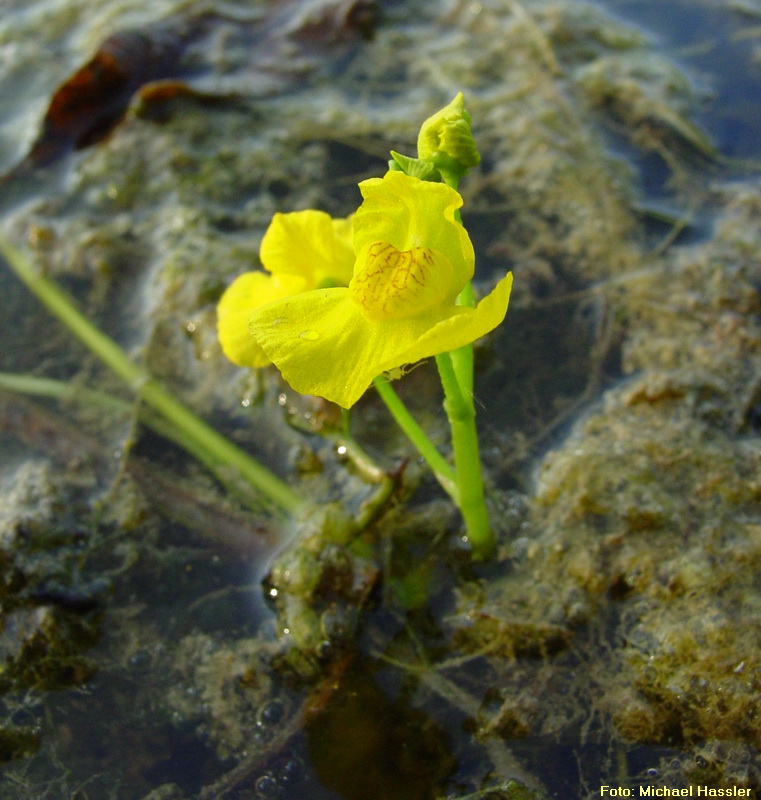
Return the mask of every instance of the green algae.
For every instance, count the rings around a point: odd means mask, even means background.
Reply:
[[[756,763],[758,703],[758,556],[757,505],[759,497],[758,436],[754,414],[761,329],[757,323],[759,261],[747,246],[759,230],[747,213],[757,200],[742,187],[726,206],[713,239],[701,246],[681,250],[633,279],[626,293],[613,295],[613,302],[625,306],[622,365],[634,375],[627,383],[606,392],[599,406],[577,423],[567,441],[543,458],[527,525],[538,534],[528,536],[524,566],[506,582],[490,613],[540,621],[554,619],[569,631],[582,623],[609,640],[608,649],[573,639],[590,674],[576,689],[596,703],[617,734],[632,742],[698,748],[708,740],[735,742]],[[554,713],[570,723],[575,714],[572,702]],[[755,771],[747,769],[741,786],[756,787]],[[716,758],[715,785],[727,785]],[[483,646],[499,648],[496,630]],[[709,773],[695,773],[691,780],[709,780]],[[670,287],[664,302],[663,281]],[[535,724],[548,724],[539,714]]]
[[[0,731],[0,763],[8,762],[13,760],[27,758],[36,751],[40,744],[40,733],[38,729],[30,728],[1,726]]]

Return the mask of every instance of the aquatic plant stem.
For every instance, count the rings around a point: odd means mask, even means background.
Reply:
[[[0,388],[14,393],[52,398],[64,402],[71,402],[93,408],[102,408],[127,417],[137,409],[137,420],[160,436],[180,446],[213,473],[231,494],[235,495],[247,506],[258,510],[261,504],[259,496],[249,482],[236,480],[228,468],[205,447],[190,439],[174,427],[171,421],[144,404],[124,400],[107,393],[73,383],[27,375],[0,373]]]
[[[374,379],[374,386],[394,419],[416,448],[425,461],[430,467],[439,483],[458,505],[459,499],[455,471],[439,452],[410,413],[385,376],[379,376]]]
[[[273,473],[216,431],[179,402],[158,382],[133,363],[116,343],[94,326],[76,307],[74,303],[55,282],[34,270],[20,251],[0,235],[0,251],[17,276],[36,296],[85,346],[126,383],[136,396],[164,416],[180,435],[177,441],[185,444],[190,452],[201,450],[208,454],[208,459],[217,464],[217,469],[224,469],[248,482],[285,511],[294,512],[305,504],[302,498]]]
[[[473,347],[470,343],[451,352],[453,366],[463,395],[467,398],[472,397],[474,385],[474,364]],[[456,300],[456,305],[475,307],[475,294],[470,280],[462,290]]]
[[[477,433],[475,423],[475,411],[472,395],[464,393],[454,365],[453,353],[444,353],[437,356],[436,360],[445,395],[444,405],[450,424],[454,454],[456,479],[460,509],[474,553],[479,559],[487,559],[493,555],[495,544],[486,507]]]
[[[0,372],[0,388],[19,394],[31,395],[52,398],[63,401],[71,400],[92,406],[108,408],[117,413],[129,413],[131,407],[128,402],[106,393],[63,381],[29,375]]]
[[[469,343],[451,352],[452,362],[462,393],[466,398],[471,398],[473,394],[474,374],[473,344]],[[471,307],[475,307],[475,293],[470,279],[460,292],[455,301],[456,305]],[[445,183],[458,192],[459,177],[450,175],[445,177]],[[455,220],[462,224],[461,210],[459,208],[455,210]]]
[[[496,546],[486,506],[473,399],[474,377],[474,360],[472,344],[468,344],[456,350],[436,356],[436,361],[445,395],[444,405],[450,424],[454,454],[457,484],[460,501],[459,507],[466,525],[468,536],[476,556],[484,560],[492,556]],[[475,294],[471,281],[467,281],[456,300],[457,305],[475,307]],[[444,177],[445,182],[457,192],[459,181],[459,176],[450,175]],[[455,212],[455,219],[462,224],[461,212],[459,208]]]

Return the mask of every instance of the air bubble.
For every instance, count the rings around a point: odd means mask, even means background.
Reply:
[[[150,654],[147,650],[141,649],[133,653],[129,658],[128,663],[131,668],[140,671],[148,669],[151,664],[151,658]]]
[[[288,784],[295,783],[303,779],[306,772],[304,762],[299,758],[291,758],[284,765],[280,776],[283,783]]]
[[[300,333],[299,338],[309,341],[314,341],[319,339],[319,334],[312,330],[308,330]]]
[[[258,721],[259,725],[268,727],[276,724],[281,721],[284,715],[284,708],[282,703],[278,700],[272,700],[265,705],[261,710],[259,714]]]
[[[255,784],[256,791],[258,796],[264,798],[275,798],[279,793],[280,787],[278,781],[272,773],[266,772],[259,777]]]

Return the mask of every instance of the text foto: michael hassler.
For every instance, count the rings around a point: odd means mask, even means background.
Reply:
[[[641,786],[636,789],[625,787],[618,787],[603,785],[600,789],[600,797],[750,797],[751,789],[747,788],[732,787],[715,789],[707,786],[693,785],[683,788],[676,788],[648,786]]]

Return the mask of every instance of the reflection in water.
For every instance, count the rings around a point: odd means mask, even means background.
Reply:
[[[448,746],[449,736],[442,726],[423,712],[409,707],[408,703],[387,697],[373,678],[373,662],[358,663],[345,678],[323,713],[306,731],[307,750],[313,771],[322,784],[345,800],[431,800],[440,796],[445,780],[454,767],[454,760]]]

